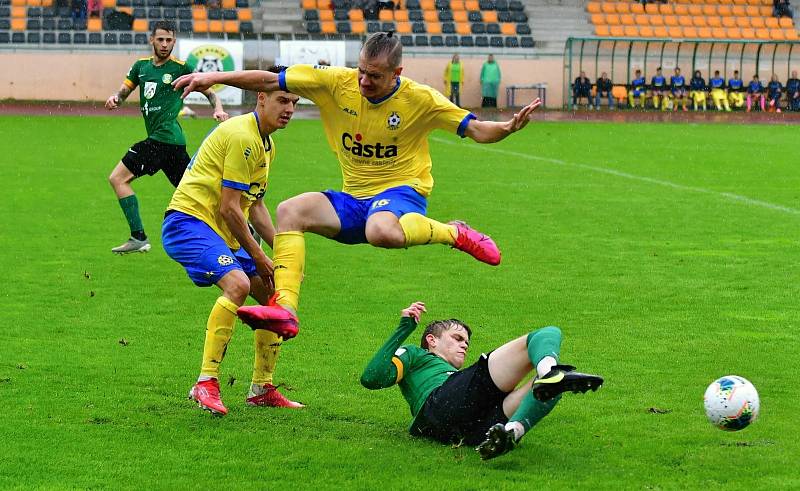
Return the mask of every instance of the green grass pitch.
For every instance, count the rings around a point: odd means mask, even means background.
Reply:
[[[222,370],[228,416],[214,419],[184,399],[199,369],[205,321],[217,291],[196,288],[160,247],[160,222],[172,188],[162,175],[136,181],[145,227],[154,243],[150,254],[116,257],[109,250],[127,237],[127,227],[106,178],[127,147],[144,135],[139,117],[2,117],[0,147],[0,240],[4,269],[0,339],[0,488],[264,489],[305,488],[393,489],[775,489],[800,487],[796,466],[800,448],[798,401],[800,186],[795,126],[532,123],[524,132],[494,146],[480,146],[437,131],[431,142],[436,185],[429,202],[429,216],[444,220],[459,218],[494,236],[503,251],[503,264],[495,269],[440,245],[397,250],[342,245],[309,235],[307,270],[301,303],[302,333],[284,345],[276,376],[291,397],[309,404],[303,411],[251,409],[243,404],[252,365],[252,334],[239,323]],[[483,463],[471,448],[445,446],[408,437],[409,411],[397,389],[369,392],[357,383],[364,364],[397,324],[399,310],[418,298],[429,304],[428,320],[457,316],[475,328],[468,360],[534,328],[557,324],[565,332],[561,359],[607,378],[599,392],[567,396],[525,439],[515,453]],[[266,200],[273,213],[278,201],[304,191],[340,187],[340,174],[317,121],[297,120],[275,136],[278,151]],[[741,433],[723,433],[706,422],[701,397],[708,383],[727,373],[749,378],[761,393],[761,419]],[[213,124],[207,119],[184,122],[192,152]]]

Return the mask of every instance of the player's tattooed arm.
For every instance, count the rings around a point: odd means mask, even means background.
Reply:
[[[216,121],[221,122],[226,120],[230,117],[224,110],[221,101],[214,91],[214,90],[210,88],[202,92],[208,100],[210,104],[214,110],[213,116]]]
[[[111,95],[107,100],[105,104],[105,107],[110,110],[118,108],[121,103],[130,95],[133,90],[133,88],[123,83],[120,87],[119,91]]]

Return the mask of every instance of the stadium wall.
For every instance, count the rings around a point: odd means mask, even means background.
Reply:
[[[0,66],[15,68],[0,71],[0,99],[80,101],[104,101],[109,95],[117,90],[131,65],[138,57],[150,55],[148,50],[70,51],[24,51],[0,52]],[[521,59],[508,59],[498,58],[503,75],[498,97],[498,104],[506,106],[506,87],[510,85],[527,86],[538,83],[547,83],[547,101],[549,107],[560,107],[563,87],[563,67],[561,58]],[[405,56],[404,75],[444,92],[443,72],[450,56],[415,56]],[[470,56],[462,54],[461,59],[465,66],[465,82],[460,101],[464,107],[479,107],[481,100],[479,75],[485,55]],[[247,52],[245,58],[245,68],[265,67],[271,63],[260,57],[248,60]],[[516,102],[520,104],[536,96],[536,91],[526,90],[516,93]],[[138,100],[138,90],[129,100]]]

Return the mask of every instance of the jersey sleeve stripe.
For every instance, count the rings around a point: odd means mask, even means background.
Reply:
[[[286,70],[282,70],[278,75],[278,80],[279,86],[282,91],[288,91],[286,83]]]
[[[242,191],[246,191],[249,190],[250,186],[249,184],[241,183],[224,179],[222,181],[222,186],[225,187],[231,188]]]
[[[133,82],[126,78],[123,82],[124,85],[131,89],[135,88],[135,84]]]
[[[462,139],[466,136],[465,134],[469,121],[478,118],[472,113],[470,113],[464,117],[459,125],[457,129],[457,133]]]
[[[403,363],[400,359],[396,357],[392,357],[391,361],[395,366],[397,370],[397,375],[395,383],[399,383],[402,379],[404,375]]]

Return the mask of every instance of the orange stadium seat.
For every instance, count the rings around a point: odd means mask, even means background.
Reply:
[[[115,9],[119,12],[122,12],[132,16],[133,14],[133,8],[131,7],[118,7]]]
[[[728,28],[736,27],[737,25],[737,18],[735,17],[730,16],[728,17],[723,17],[721,18],[722,26]]]
[[[90,18],[87,22],[87,30],[91,32],[100,32],[102,29],[102,23],[101,19],[97,18]]]
[[[438,20],[438,14],[436,11],[432,10],[426,10],[424,11],[423,12],[423,17],[425,22],[437,22]]]
[[[750,18],[748,17],[737,17],[736,24],[737,27],[744,28],[749,28],[750,26]]]
[[[364,20],[363,11],[360,9],[351,9],[348,14],[350,22],[363,22]]]
[[[749,5],[745,7],[745,9],[746,15],[752,17],[760,16],[760,11],[759,7]]]
[[[712,37],[712,32],[711,28],[705,27],[700,27],[698,28],[697,29],[697,37],[703,39],[713,38]]]
[[[319,13],[320,21],[328,21],[332,22],[334,19],[334,14],[332,10],[320,10]]]
[[[777,18],[769,17],[765,19],[765,26],[772,29],[779,28],[780,26],[779,21]]]
[[[236,1],[234,0],[222,0],[221,5],[222,9],[235,9],[236,7]]]
[[[626,2],[617,2],[615,8],[616,12],[620,14],[626,14],[630,13],[630,4]]]
[[[784,17],[779,19],[779,26],[785,28],[789,28],[793,27],[793,23],[792,19]]]
[[[465,10],[470,11],[475,11],[480,10],[479,1],[477,0],[466,0],[465,3]]]
[[[786,40],[791,40],[793,41],[798,40],[798,35],[795,29],[791,28],[793,29],[784,29],[784,35]]]
[[[456,30],[457,34],[464,35],[468,35],[472,32],[471,31],[469,23],[456,23]]]
[[[483,18],[483,22],[490,23],[494,23],[498,22],[498,16],[497,11],[484,11],[482,14]]]
[[[13,6],[11,9],[11,17],[14,18],[26,18],[27,16],[26,8],[21,6]]]
[[[317,0],[317,8],[320,10],[330,10],[332,9],[332,5],[330,0]]]
[[[429,22],[431,23],[427,23],[427,29],[428,33],[433,34],[441,34],[442,32],[442,28],[440,23],[438,22]]]
[[[755,30],[752,28],[747,27],[745,28],[741,28],[741,37],[744,39],[755,39]]]
[[[708,25],[707,20],[705,16],[699,16],[695,17],[692,17],[692,25],[695,27],[707,27]]]
[[[704,5],[702,9],[702,11],[703,15],[710,16],[714,16],[718,15],[717,10],[717,6],[715,5]]]
[[[754,17],[750,18],[751,27],[756,28],[764,28],[765,26],[765,21],[763,17]]]
[[[106,0],[102,2],[103,9],[104,8],[112,8],[116,7],[116,0]]]
[[[411,25],[408,21],[400,21],[396,23],[396,31],[401,34],[410,34],[412,30]]]
[[[639,35],[642,37],[654,37],[654,30],[652,27],[648,26],[640,26],[639,29]]]
[[[618,14],[607,14],[606,17],[606,23],[609,25],[619,25],[620,23],[620,19]]]
[[[717,9],[717,11],[718,15],[724,17],[731,16],[732,14],[732,7],[729,5],[719,5]]]
[[[395,10],[394,13],[394,17],[395,21],[402,22],[408,22],[409,20],[409,15],[407,10]]]
[[[664,24],[668,26],[678,26],[678,20],[677,16],[671,15],[667,16],[664,16]]]
[[[733,2],[735,5],[739,5],[743,6],[747,4],[747,0],[733,0]]]
[[[698,35],[697,28],[693,27],[689,26],[691,27],[683,27],[683,37],[687,38],[694,39],[698,38]]]
[[[678,0],[674,3],[679,4],[687,4],[691,3],[691,0]]]
[[[313,10],[317,8],[316,4],[316,0],[302,0],[302,8],[306,10]]]
[[[193,20],[207,20],[207,12],[204,6],[195,6],[193,7],[192,8],[192,14]]]
[[[450,5],[451,10],[456,11],[461,11],[465,10],[465,5],[463,0],[451,0]]]
[[[730,28],[726,28],[726,37],[730,39],[739,39],[742,37],[740,28],[736,27],[728,27]]]
[[[234,34],[239,32],[239,21],[233,20],[224,20],[223,23],[223,32],[228,33]]]
[[[609,28],[610,35],[613,37],[623,37],[624,35],[624,30],[622,26],[620,25],[610,25]]]
[[[38,7],[42,6],[42,4],[41,0],[27,0],[26,4],[28,5],[26,6],[31,6]]]
[[[394,20],[393,17],[393,11],[389,9],[381,9],[379,13],[379,20],[383,22],[390,22]]]
[[[11,29],[14,31],[22,31],[26,30],[26,20],[21,18],[12,18],[11,23]]]
[[[138,32],[148,32],[148,21],[145,19],[135,19],[133,22],[132,27],[133,31]]]
[[[740,16],[745,16],[747,15],[744,7],[740,5],[734,5],[732,8],[732,15],[742,17]]]
[[[601,6],[601,9],[603,13],[610,14],[616,13],[616,11],[615,4],[611,2],[603,2]]]
[[[334,22],[330,21],[326,21],[321,23],[321,29],[322,33],[327,34],[332,34],[336,33],[336,27]]]
[[[672,5],[670,4],[660,4],[659,7],[659,12],[663,15],[674,15],[674,9]]]
[[[468,15],[467,11],[461,10],[459,11],[453,11],[453,20],[456,22],[468,22]]]
[[[648,3],[645,7],[645,12],[650,15],[657,15],[659,14],[658,7],[657,5],[652,3]]]
[[[668,29],[668,33],[669,37],[674,38],[682,38],[683,36],[683,31],[681,27],[677,26],[669,26]]]
[[[609,26],[605,25],[598,25],[596,26],[595,27],[595,33],[597,36],[604,37],[610,36]],[[23,23],[23,30],[24,28],[24,21]]]
[[[650,24],[650,17],[646,15],[636,15],[635,18],[635,23],[640,26],[645,26]]]
[[[644,6],[638,3],[635,3],[631,4],[631,10],[630,8],[631,13],[636,14],[644,14],[645,11]]]
[[[620,15],[620,23],[625,26],[631,26],[635,24],[633,15],[629,14],[622,14],[624,15]]]
[[[692,16],[677,16],[677,25],[679,25],[683,27],[687,27],[692,25]]]
[[[658,38],[666,38],[668,35],[668,31],[666,27],[664,26],[657,26],[653,28],[654,36]]]
[[[702,6],[700,5],[693,4],[688,7],[689,15],[696,16],[703,15],[702,10]]]
[[[675,15],[689,15],[689,9],[687,5],[683,4],[675,4],[674,7],[674,11]]]
[[[420,0],[420,5],[423,10],[430,11],[434,11],[435,9],[435,1],[433,0]]]
[[[592,14],[591,16],[591,20],[592,24],[597,25],[602,25],[606,24],[605,19],[605,15],[603,14]]]
[[[707,25],[710,27],[721,27],[722,25],[722,18],[717,16],[708,16],[710,17],[706,17]]]
[[[53,6],[53,0],[42,0],[41,4],[42,4],[43,7],[49,7]]]
[[[726,29],[722,27],[715,27],[711,28],[712,37],[716,39],[723,39],[727,37]]]
[[[587,3],[587,12],[594,14],[599,13],[601,13],[601,2],[591,1]]]
[[[364,21],[351,21],[351,33],[356,34],[364,34],[366,31],[366,25]]]
[[[639,28],[633,25],[625,25],[624,28],[624,35],[627,37],[638,37],[639,35]]]
[[[769,29],[770,37],[773,40],[785,40],[784,30],[780,29]]]
[[[195,20],[193,23],[193,31],[196,33],[207,33],[208,31],[208,21],[206,20]]]
[[[501,23],[501,34],[506,35],[516,35],[516,29],[515,24],[510,22],[504,22],[506,23]]]
[[[649,16],[649,19],[650,25],[655,26],[663,26],[664,24],[664,18],[661,16]]]
[[[772,7],[768,7],[762,6],[763,7],[759,7],[760,15],[766,17],[768,17],[772,15]]]
[[[253,17],[252,10],[249,8],[242,8],[238,9],[238,20],[243,21],[252,21]]]
[[[756,30],[756,38],[760,40],[769,40],[770,38],[770,33],[768,29],[764,28],[759,28],[757,29]]]

